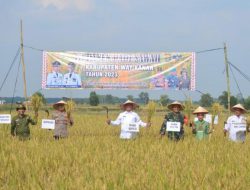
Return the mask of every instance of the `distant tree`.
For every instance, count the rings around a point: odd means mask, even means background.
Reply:
[[[203,93],[199,102],[201,106],[206,107],[211,107],[213,103],[213,99],[211,95],[208,93],[204,94]]]
[[[162,95],[161,94],[160,99],[159,101],[162,106],[166,106],[170,101],[170,100],[167,95]]]
[[[237,104],[238,102],[237,98],[235,96],[231,96],[230,100],[231,106],[231,107]]]
[[[244,104],[245,108],[249,110],[250,108],[250,95],[249,97],[245,99],[245,103]]]
[[[131,95],[129,95],[128,94],[127,99],[133,101],[134,99],[135,98]]]
[[[242,95],[242,93],[241,95],[240,93],[236,95],[237,101],[238,103],[243,104],[244,104],[244,99]]]
[[[36,95],[40,97],[42,101],[43,104],[46,104],[46,99],[42,93],[40,92],[35,92],[32,96]]]
[[[119,103],[122,102],[119,97],[113,96],[110,94],[108,94],[104,96],[104,103],[111,104]]]
[[[221,96],[218,97],[219,103],[225,107],[226,109],[228,106],[228,93],[225,91],[224,91]],[[230,99],[231,106],[235,105],[236,103],[237,105],[237,101],[238,102],[236,97],[235,96],[231,96]]]
[[[89,102],[91,106],[97,106],[99,103],[99,99],[97,94],[95,94],[97,93],[93,91],[90,93]]]
[[[105,103],[109,104],[113,104],[114,102],[114,98],[111,94],[107,94],[105,97]]]
[[[149,100],[149,96],[147,92],[142,92],[139,94],[139,98],[142,100],[144,104],[147,104]]]

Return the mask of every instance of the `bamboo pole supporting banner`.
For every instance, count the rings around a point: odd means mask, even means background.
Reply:
[[[20,21],[21,37],[21,54],[22,70],[23,74],[24,90],[24,97],[26,101],[28,100],[27,97],[27,93],[26,78],[26,70],[24,60],[24,54],[23,39],[23,31],[22,24],[22,20]]]
[[[230,99],[231,95],[230,90],[230,85],[229,70],[229,64],[227,54],[227,47],[225,42],[224,44],[224,53],[226,72],[227,88],[228,98],[227,96],[228,100],[228,116],[230,115],[231,109],[231,104]]]

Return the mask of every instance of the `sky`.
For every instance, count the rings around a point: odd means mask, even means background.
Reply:
[[[24,45],[44,50],[59,51],[83,51],[106,52],[171,52],[175,51],[182,52],[198,51],[215,48],[222,48],[225,41],[228,46],[228,60],[250,76],[248,55],[250,51],[250,27],[249,23],[250,15],[250,0],[244,0],[173,0],[65,0],[0,0],[0,49],[1,55],[0,84],[1,84],[20,45],[20,19],[23,19]],[[214,97],[218,97],[223,91],[227,89],[226,84],[224,57],[223,50],[219,50],[196,55],[196,89],[204,93],[209,93]],[[24,52],[26,68],[28,92],[29,96],[41,89],[42,53],[25,47]],[[153,90],[143,90],[148,92],[151,98],[157,98],[161,95],[166,94],[172,99],[184,99],[185,95],[189,95],[198,101],[201,94],[197,92],[192,92]],[[59,97],[63,96],[74,97],[88,97],[91,90],[41,90],[46,97]],[[0,93],[0,97],[7,96],[12,96],[18,68],[16,63]],[[142,90],[100,90],[95,90],[99,94],[110,94],[121,97],[129,95],[137,96]],[[250,96],[249,82],[243,78],[235,70],[235,74],[244,97]],[[20,72],[18,79],[15,95],[23,96],[22,76]],[[239,92],[231,76],[231,91],[236,96]]]

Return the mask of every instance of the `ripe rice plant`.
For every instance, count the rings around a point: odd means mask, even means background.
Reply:
[[[156,108],[156,103],[152,101],[148,101],[150,102],[147,104],[147,109],[148,113],[147,118],[147,122],[151,122],[151,120],[154,114],[155,114]]]
[[[248,135],[245,144],[229,142],[223,135],[223,120],[225,120],[225,116],[221,115],[220,123],[210,140],[198,141],[194,138],[189,127],[185,127],[185,136],[184,140],[177,143],[168,141],[167,137],[158,139],[159,131],[165,113],[157,113],[151,119],[154,126],[149,131],[141,127],[140,134],[137,139],[129,141],[119,139],[120,127],[111,127],[106,124],[106,115],[105,111],[88,113],[77,110],[73,114],[75,125],[69,129],[69,138],[56,141],[53,138],[53,131],[41,129],[40,122],[35,126],[31,126],[31,139],[27,141],[20,141],[10,136],[10,129],[8,125],[0,126],[0,189],[86,189],[90,190],[99,189],[206,189],[248,189],[250,186],[250,164],[249,160],[250,154],[250,138]],[[147,113],[142,110],[139,114],[143,120],[147,120]],[[118,115],[118,111],[110,112],[110,117],[114,118]],[[41,115],[38,120],[41,121]]]
[[[31,104],[32,108],[35,113],[38,113],[39,109],[44,105],[42,97],[35,93],[35,95],[34,93],[31,97]]]

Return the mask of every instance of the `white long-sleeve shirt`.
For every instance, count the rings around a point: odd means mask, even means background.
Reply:
[[[137,113],[136,113],[132,111],[128,112],[129,111],[125,111],[121,113],[120,113],[116,120],[111,122],[110,124],[114,126],[118,126],[123,124],[126,123],[137,123],[142,127],[146,127],[147,125],[146,123],[142,122],[140,118]],[[120,138],[123,139],[132,139],[136,137],[137,136],[137,132],[131,132],[125,131],[121,129]]]
[[[224,130],[228,131],[229,135],[229,139],[233,141],[245,141],[245,131],[238,130],[238,129],[234,127],[235,123],[237,126],[238,124],[242,125],[246,125],[246,118],[243,116],[239,116],[239,117],[235,115],[228,117],[227,123],[224,128]]]

